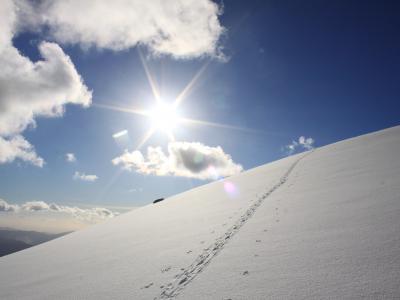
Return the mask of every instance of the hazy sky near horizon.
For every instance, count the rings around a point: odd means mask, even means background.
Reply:
[[[5,0],[0,3],[0,184],[0,217],[43,211],[54,214],[61,212],[64,216],[101,219],[113,216],[112,212],[149,203],[156,198],[169,196],[222,177],[232,175],[300,151],[399,124],[400,5],[394,1],[235,1],[213,2],[209,0],[177,1],[133,1],[115,0],[109,3],[92,1],[40,2]]]

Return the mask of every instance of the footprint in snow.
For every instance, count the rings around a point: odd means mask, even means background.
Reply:
[[[161,270],[162,273],[169,272],[167,271],[171,270],[171,266],[167,266],[169,267],[166,267],[162,269]]]
[[[152,286],[154,284],[152,282],[147,285],[143,287],[142,288],[142,289],[146,288],[146,289]]]

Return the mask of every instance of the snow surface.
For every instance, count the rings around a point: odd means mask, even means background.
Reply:
[[[400,126],[340,142],[265,165],[219,182],[215,182],[138,209],[102,223],[32,248],[0,258],[0,299],[269,299],[400,299]]]

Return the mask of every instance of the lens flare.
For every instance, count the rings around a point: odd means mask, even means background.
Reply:
[[[212,166],[209,166],[207,170],[210,175],[210,177],[211,177],[215,180],[219,179],[219,175],[215,167],[211,165]]]
[[[128,131],[127,130],[123,130],[121,131],[120,131],[112,135],[113,138],[116,139],[120,138],[128,134]]]
[[[223,184],[224,189],[228,196],[232,197],[236,197],[238,194],[238,190],[236,186],[230,181],[225,181]]]

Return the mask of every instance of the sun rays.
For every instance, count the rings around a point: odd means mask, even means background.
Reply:
[[[257,132],[257,130],[248,129],[241,127],[205,121],[206,120],[198,120],[180,116],[178,108],[190,93],[197,82],[205,72],[211,60],[209,60],[198,70],[188,83],[178,95],[172,103],[168,103],[163,100],[157,83],[154,77],[151,73],[148,65],[140,49],[138,51],[140,59],[154,98],[154,105],[149,109],[144,110],[131,107],[126,107],[95,103],[93,105],[100,108],[138,115],[147,118],[151,121],[150,127],[139,140],[139,141],[135,149],[138,150],[152,137],[155,132],[160,131],[165,133],[170,141],[175,141],[176,139],[174,132],[176,128],[183,124],[188,125],[207,126],[251,132]]]
[[[266,132],[258,130],[226,124],[190,118],[181,114],[180,107],[196,85],[201,77],[204,76],[206,70],[210,63],[210,60],[203,64],[201,67],[188,82],[187,84],[173,101],[169,103],[163,100],[162,95],[158,87],[158,84],[150,71],[150,69],[140,49],[138,49],[140,60],[143,66],[144,71],[152,93],[152,104],[139,108],[130,106],[126,107],[120,105],[116,105],[93,103],[93,106],[104,109],[141,116],[149,121],[150,126],[138,140],[136,145],[133,145],[132,150],[140,150],[152,137],[157,132],[163,132],[171,143],[177,140],[175,133],[180,126],[195,126],[208,127],[232,130],[240,132],[256,134],[265,134]],[[121,174],[121,170],[119,170],[103,191],[101,197],[107,192]],[[211,166],[209,172],[216,172]],[[215,173],[215,179],[219,175]],[[189,182],[191,182],[191,178],[188,178]]]

